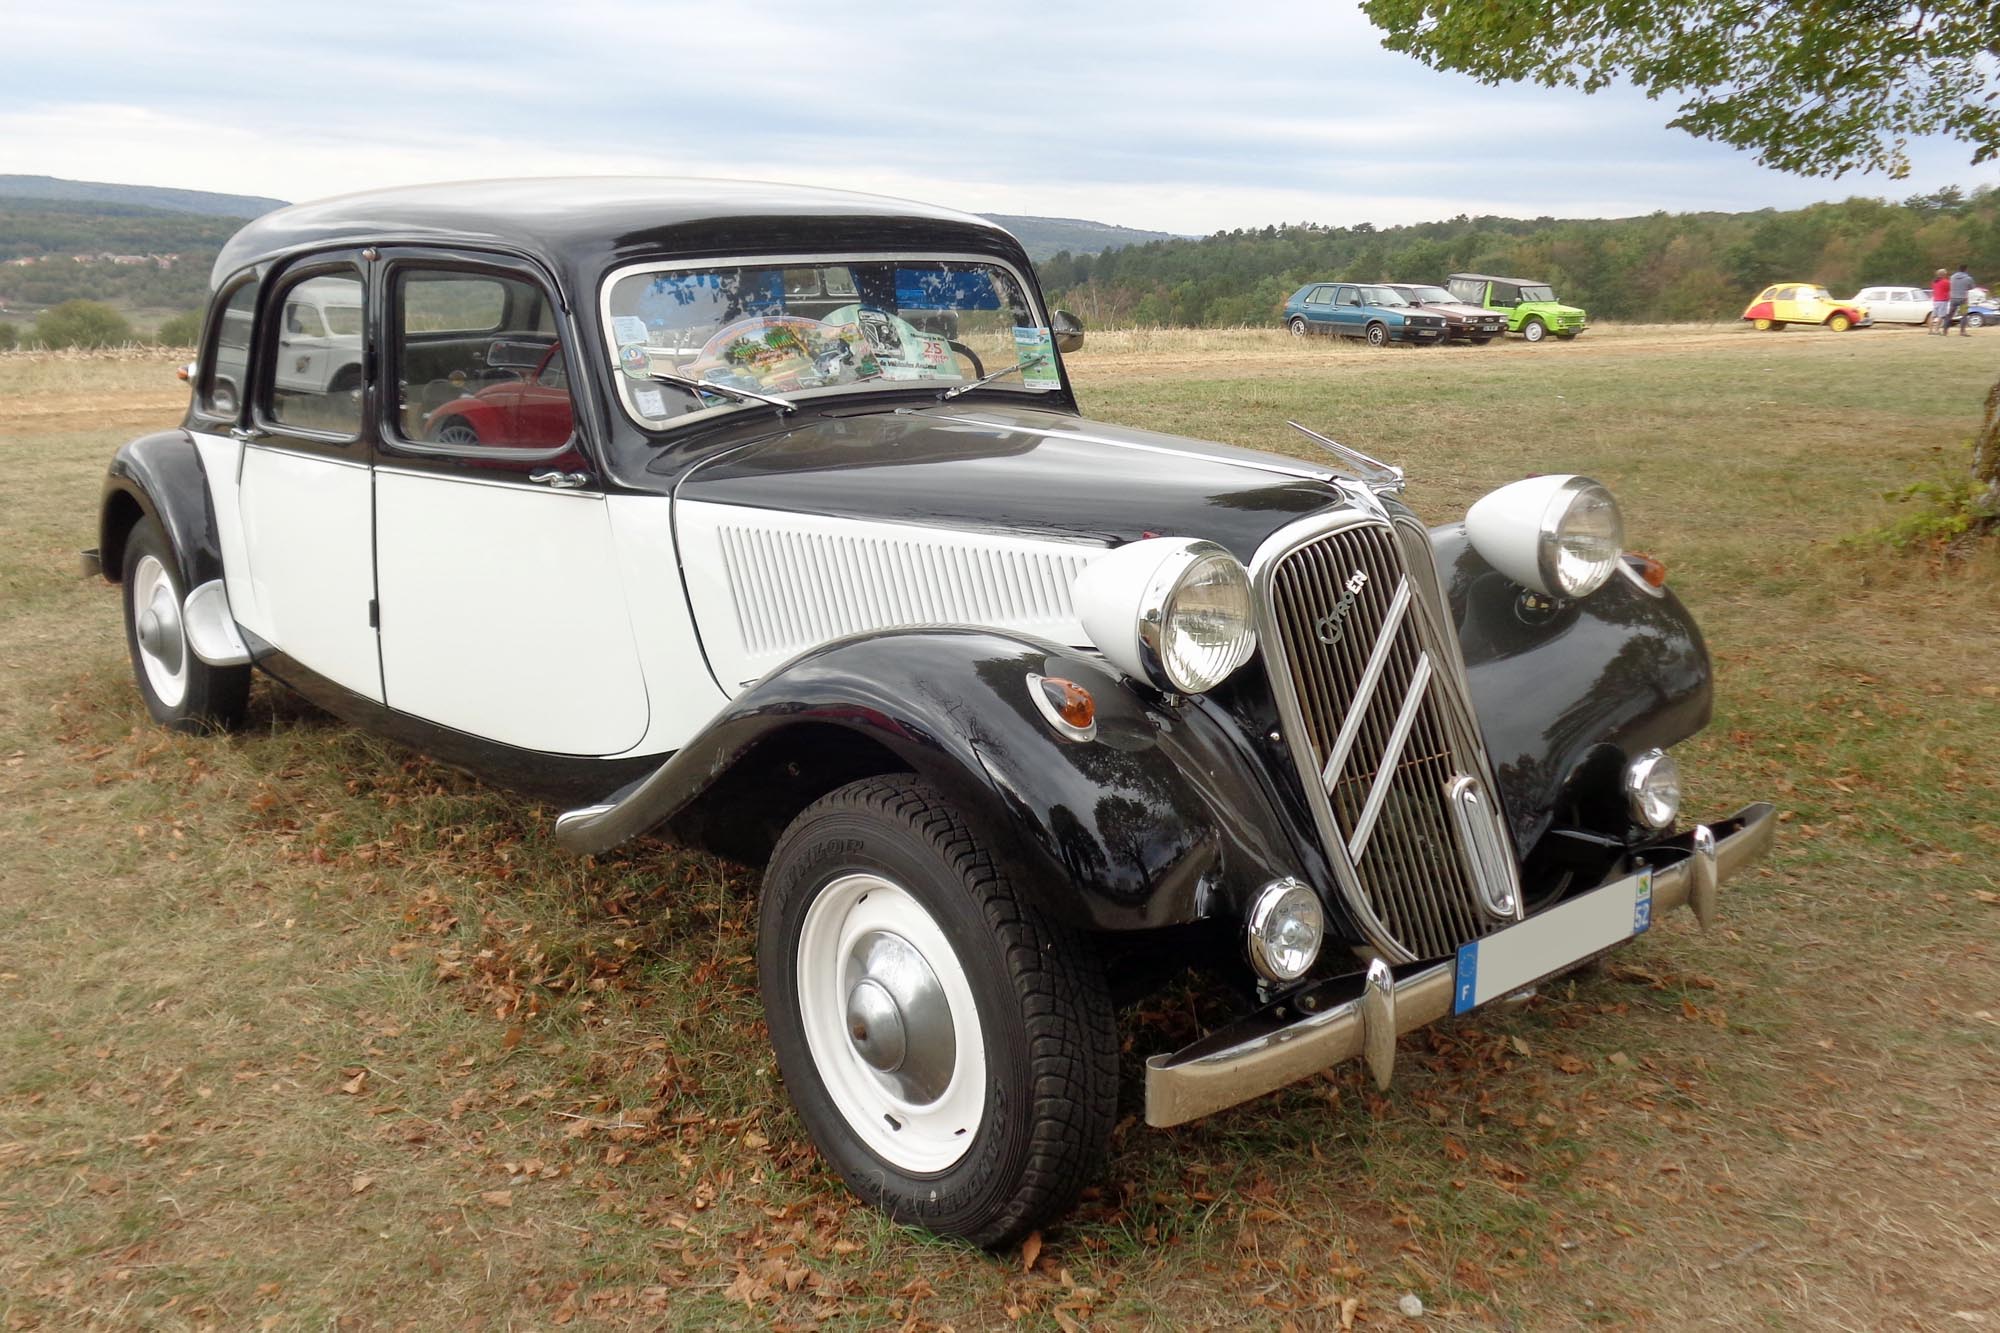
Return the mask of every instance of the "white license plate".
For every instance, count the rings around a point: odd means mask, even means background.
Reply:
[[[1645,931],[1650,925],[1653,870],[1649,867],[1627,878],[1595,890],[1524,921],[1462,946],[1457,955],[1453,1011],[1461,1014],[1547,976],[1568,965]]]

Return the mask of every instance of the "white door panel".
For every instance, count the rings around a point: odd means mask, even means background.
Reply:
[[[663,496],[612,496],[606,501],[620,565],[619,570],[651,706],[649,729],[636,749],[639,753],[659,753],[679,749],[700,730],[727,701],[707,669],[680,576],[672,526],[672,501]]]
[[[689,597],[706,655],[718,681],[732,696],[805,649],[851,634],[917,624],[988,626],[1070,645],[1089,645],[1073,604],[1072,585],[1079,572],[1107,548],[1098,545],[962,532],[918,525],[855,520],[680,500],[675,509],[676,534]]]
[[[377,545],[383,679],[388,706],[445,726],[515,747],[571,755],[614,755],[633,749],[647,733],[649,707],[604,496],[379,468],[376,473]]]
[[[250,589],[239,606],[232,590],[232,606],[240,623],[312,671],[378,702],[383,697],[375,631],[369,622],[369,603],[374,596],[370,471],[366,465],[260,445],[245,449],[236,505]]]

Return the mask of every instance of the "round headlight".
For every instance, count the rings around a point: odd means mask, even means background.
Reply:
[[[1652,830],[1664,830],[1671,827],[1677,817],[1682,797],[1676,761],[1662,750],[1655,748],[1641,753],[1628,766],[1624,785],[1630,812],[1635,821]]]
[[[1131,543],[1093,561],[1076,580],[1075,595],[1079,618],[1091,639],[1117,666],[1166,690],[1199,694],[1215,687],[1249,659],[1256,647],[1253,601],[1248,573],[1227,550],[1210,541],[1158,538]]]
[[[1324,918],[1318,898],[1298,880],[1286,878],[1265,885],[1254,901],[1246,923],[1246,942],[1251,963],[1260,974],[1271,981],[1288,982],[1301,977],[1314,963],[1323,938]]]
[[[1492,567],[1524,586],[1558,597],[1579,598],[1594,592],[1616,571],[1623,544],[1622,519],[1616,502],[1604,486],[1586,477],[1566,475],[1531,478],[1502,487],[1475,502],[1466,515],[1467,532],[1473,545]]]

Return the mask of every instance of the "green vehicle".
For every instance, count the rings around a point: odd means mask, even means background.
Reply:
[[[1481,274],[1460,273],[1449,275],[1446,285],[1457,299],[1470,304],[1505,311],[1508,316],[1507,331],[1521,334],[1528,342],[1539,342],[1551,334],[1565,341],[1573,339],[1587,327],[1587,313],[1582,309],[1558,302],[1549,284]]]

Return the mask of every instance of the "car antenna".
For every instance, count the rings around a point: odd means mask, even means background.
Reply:
[[[1402,468],[1382,461],[1324,435],[1296,421],[1287,420],[1287,424],[1329,450],[1359,473],[1359,479],[1373,489],[1399,494],[1405,487],[1405,474]]]

